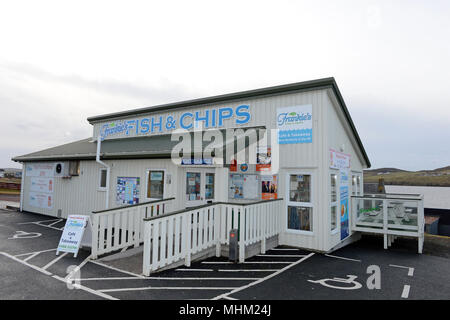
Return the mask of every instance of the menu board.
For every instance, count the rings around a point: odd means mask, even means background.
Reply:
[[[140,183],[140,177],[117,177],[116,201],[116,205],[131,205],[139,203]]]

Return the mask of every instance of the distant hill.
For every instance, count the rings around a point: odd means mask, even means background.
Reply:
[[[367,170],[364,171],[364,181],[370,183],[378,183],[379,179],[383,178],[386,185],[400,185],[423,186],[441,186],[450,187],[450,165],[442,168],[438,168],[433,170],[409,171],[395,168],[383,168]]]

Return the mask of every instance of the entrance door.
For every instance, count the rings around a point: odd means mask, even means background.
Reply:
[[[185,174],[185,199],[186,207],[190,207],[202,205],[215,200],[215,176],[214,169],[194,169],[187,168]]]

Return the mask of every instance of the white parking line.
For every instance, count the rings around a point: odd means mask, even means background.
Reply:
[[[283,272],[304,261],[314,255],[314,253],[310,253],[310,254],[302,258],[295,262],[294,262],[287,266],[267,276],[249,284],[232,290],[232,291],[215,297],[211,300],[218,300],[223,298],[224,299],[230,295],[238,292],[253,286],[269,279]]]
[[[64,253],[53,260],[46,265],[41,269],[45,270],[48,269],[50,266],[54,264],[68,254],[66,251],[65,253]]]
[[[106,264],[101,263],[97,261],[91,260],[88,261],[95,264],[96,264],[103,267],[123,273],[127,274],[140,278],[145,278],[144,276],[136,274],[135,273],[124,270],[110,266]]]
[[[323,254],[328,257],[340,259],[345,260],[359,262],[361,262],[361,260],[353,259],[344,257],[336,256],[327,254]]]
[[[53,226],[53,225],[58,223],[59,222],[63,221],[63,219],[59,219],[59,220],[52,223],[48,225],[45,226],[49,227]]]
[[[223,272],[275,272],[279,270],[281,269],[228,269],[230,270],[224,269],[219,269],[216,271]]]
[[[260,278],[251,277],[253,278],[236,277],[238,278],[220,277],[147,277],[143,278],[131,277],[110,277],[108,278],[92,278],[76,279],[72,279],[72,281],[76,280],[85,281],[91,281],[114,280],[171,280],[169,281],[176,280],[200,280],[198,281],[207,280],[245,280],[250,281],[257,280]]]
[[[197,271],[204,272],[202,271],[211,272],[215,270],[211,269],[192,269],[184,268],[186,269],[181,268],[179,269],[175,269],[175,271]]]
[[[402,293],[401,298],[403,298],[407,299],[409,296],[410,286],[408,285],[404,285],[404,287]]]
[[[4,252],[0,252],[0,254],[1,254],[7,257],[23,264],[31,268],[47,275],[51,275],[53,274],[41,268],[34,265],[28,263],[22,260],[15,257]]]
[[[103,293],[110,292],[132,291],[156,290],[232,290],[237,288],[235,287],[142,287],[138,288],[128,288],[112,289],[108,289],[98,290]]]
[[[238,264],[289,264],[293,262],[293,261],[254,261],[256,262],[250,261],[245,261]],[[235,262],[227,261],[204,261],[203,264],[236,264]]]
[[[36,266],[23,261],[5,252],[0,252],[0,254],[4,255],[4,256],[9,258],[22,264],[33,269],[53,278],[63,282],[67,284],[67,282],[62,278],[56,275],[52,275],[52,273],[45,270]],[[80,284],[77,284],[73,286],[75,286],[79,289],[96,295],[106,299],[113,300],[120,300],[111,296],[90,288],[88,288]]]
[[[397,265],[393,265],[391,264],[388,266],[394,267],[408,269],[408,274],[406,275],[411,276],[413,276],[414,272],[414,268],[413,267],[409,267]]]
[[[15,256],[15,257],[19,257],[28,255],[37,253],[39,254],[44,252],[48,252],[57,250],[57,248],[53,248],[55,249],[51,249],[39,251],[32,252],[16,255]]]
[[[258,257],[303,257],[307,255],[304,255],[276,255],[264,254],[255,255]]]
[[[45,222],[50,222],[58,220],[58,221],[61,219],[49,219],[51,220],[36,221],[26,222],[18,223],[18,225],[31,224],[37,224]]]
[[[90,261],[91,257],[91,255],[90,255],[87,257],[76,267],[64,278],[65,281],[69,281],[74,274],[81,270],[81,269],[86,263]]]
[[[65,228],[59,228],[53,227],[53,224],[57,223],[63,220],[64,219],[50,219],[52,220],[47,220],[31,222],[17,223],[20,225],[30,224],[34,224],[39,226],[48,228],[60,231],[61,231]],[[41,224],[45,222],[55,222],[48,225],[43,224]]]
[[[33,254],[32,254],[28,257],[22,260],[25,262],[33,258],[39,254],[40,253],[35,253]]]
[[[99,290],[95,290],[84,286],[80,284],[70,284],[74,287],[96,295],[104,298],[110,300],[118,300],[120,299],[111,296],[104,293]],[[67,283],[70,283],[63,278],[62,278],[56,275],[53,275],[52,277],[60,281]]]
[[[293,249],[287,248],[274,248],[267,251],[299,251],[299,249],[291,248]]]

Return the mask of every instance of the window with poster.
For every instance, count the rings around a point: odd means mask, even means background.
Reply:
[[[308,173],[298,173],[294,174],[288,174],[287,181],[288,185],[286,190],[289,190],[287,205],[287,212],[288,216],[287,223],[287,230],[293,232],[310,234],[313,230],[313,210],[312,185],[312,174]]]
[[[147,198],[150,199],[163,199],[164,195],[164,170],[148,170],[147,173]]]
[[[338,212],[338,197],[337,193],[338,187],[338,172],[337,170],[333,170],[330,174],[330,183],[329,188],[330,192],[329,197],[330,209],[330,229],[332,233],[336,233],[338,229],[338,221],[339,217]]]

